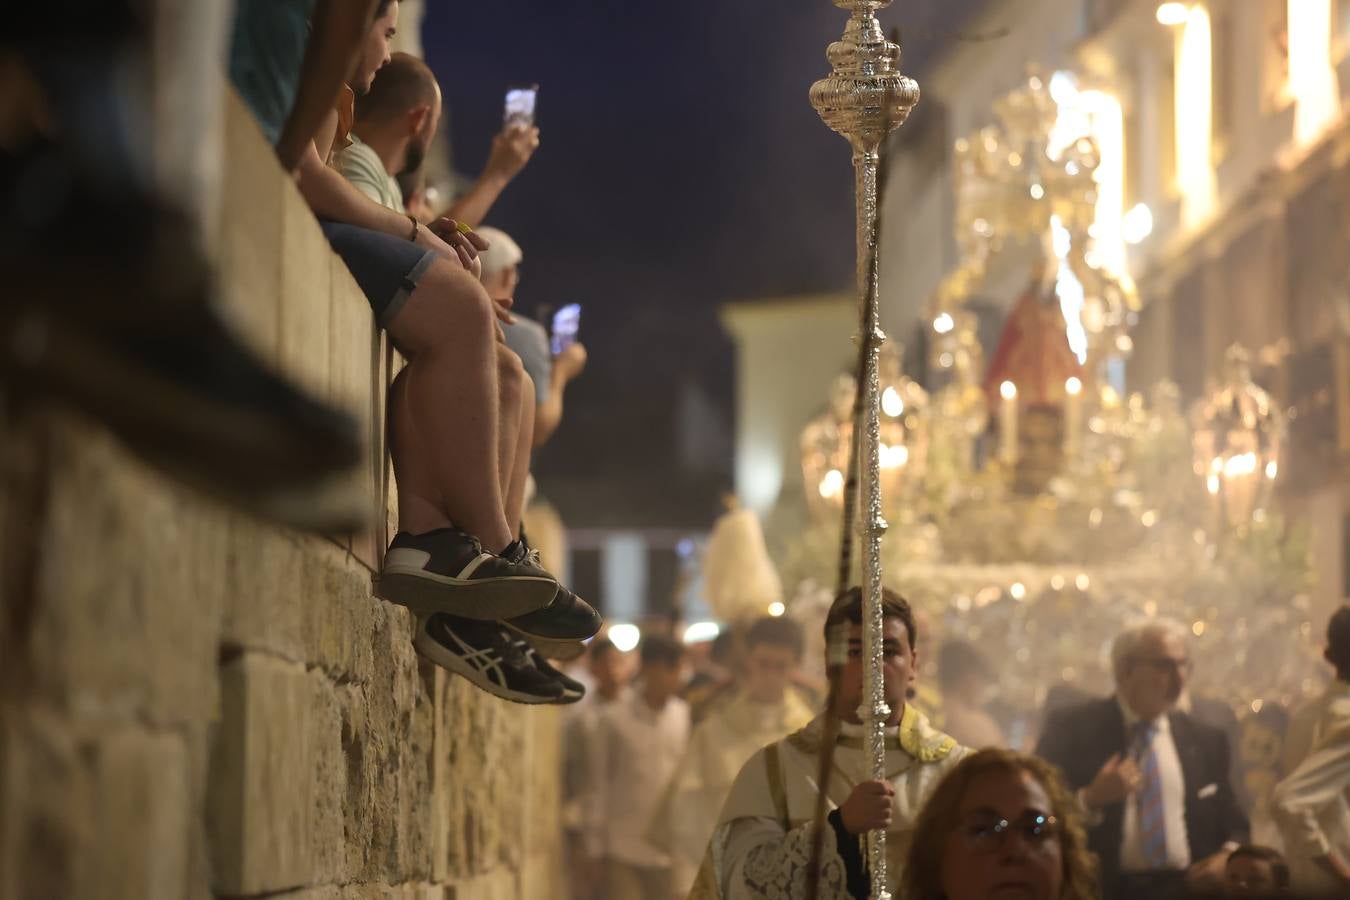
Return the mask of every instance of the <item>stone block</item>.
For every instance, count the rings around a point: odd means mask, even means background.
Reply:
[[[93,797],[90,825],[99,838],[92,843],[79,868],[81,888],[72,896],[105,898],[109,900],[178,900],[189,895],[189,875],[195,819],[188,752],[180,735],[132,727],[97,736],[84,751],[91,761]]]
[[[367,450],[366,462],[355,477],[359,489],[368,500],[370,522],[376,522],[383,518],[383,505],[378,489],[382,475],[384,447],[383,395],[384,391],[380,337],[368,302],[339,257],[331,255],[332,305],[331,309],[329,401],[352,413],[360,423]],[[376,535],[369,529],[351,537],[349,544],[355,555],[369,568],[374,568]]]
[[[311,737],[313,685],[303,666],[248,651],[221,667],[221,719],[212,758],[207,805],[208,832],[211,842],[214,890],[219,894],[236,895],[279,891],[308,884],[313,870],[311,823],[313,819],[310,792],[314,767]]]
[[[77,743],[67,721],[53,712],[33,709],[12,711],[0,718],[0,845],[0,897],[15,900],[40,900],[78,896],[77,872],[97,836],[86,814],[90,795],[86,770],[79,759]]]
[[[231,517],[227,530],[226,553],[225,602],[221,642],[225,647],[266,651],[294,661],[305,661],[305,644],[302,632],[302,615],[307,577],[307,560],[319,541],[240,515]]]
[[[289,180],[248,109],[231,89],[226,100],[226,137],[222,223],[219,235],[222,309],[244,338],[268,360],[276,361],[279,352],[280,301],[282,293],[282,238],[284,185]]]
[[[450,886],[446,894],[447,900],[520,900],[523,896],[520,891],[519,879],[516,873],[507,869],[501,869],[476,877],[457,882]]]
[[[300,592],[303,621],[304,657],[309,662],[320,667],[336,680],[365,683],[373,676],[374,660],[371,638],[376,629],[375,618],[382,614],[382,603],[371,596],[371,573],[352,560],[344,550],[324,541],[311,541],[306,548],[301,569],[303,579]]]
[[[293,184],[283,186],[282,232],[280,245],[282,266],[280,302],[279,357],[281,364],[292,378],[319,398],[328,396],[329,380],[333,253],[315,218]]]
[[[215,694],[215,651],[222,605],[223,562],[220,513],[214,505],[172,485],[134,460],[101,431],[67,419],[51,431],[49,446],[50,490],[38,564],[36,612],[30,635],[32,657],[47,662],[36,671],[37,687],[46,697],[92,720],[118,722],[134,717],[169,723],[204,720],[212,714]]]

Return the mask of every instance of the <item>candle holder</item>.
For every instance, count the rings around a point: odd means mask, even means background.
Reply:
[[[859,315],[860,389],[863,393],[859,423],[854,427],[864,503],[860,526],[863,566],[864,698],[859,713],[865,727],[864,741],[872,779],[884,780],[884,726],[891,711],[885,701],[882,665],[881,564],[881,539],[887,527],[882,511],[879,420],[881,402],[878,373],[878,353],[886,338],[879,325],[877,252],[880,149],[887,136],[905,120],[920,96],[917,84],[899,72],[900,46],[887,40],[874,13],[890,4],[890,0],[832,0],[837,7],[852,12],[841,40],[830,44],[826,54],[833,71],[812,85],[809,100],[827,125],[851,143],[855,171],[857,284],[860,301]],[[869,833],[866,848],[873,900],[889,900],[885,831],[877,830]]]

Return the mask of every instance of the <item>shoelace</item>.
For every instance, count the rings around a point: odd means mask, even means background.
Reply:
[[[543,569],[540,552],[537,550],[525,545],[525,551],[522,562],[527,565]]]
[[[513,666],[531,665],[531,662],[521,650],[517,643],[509,638],[499,629],[493,642],[493,647],[505,662]]]

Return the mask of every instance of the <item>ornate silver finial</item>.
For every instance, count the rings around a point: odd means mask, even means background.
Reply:
[[[889,133],[903,123],[920,98],[917,82],[899,73],[901,46],[887,40],[875,15],[876,10],[889,5],[890,0],[834,0],[836,6],[853,11],[842,39],[830,44],[826,54],[832,68],[831,74],[813,84],[810,90],[811,103],[828,127],[845,137],[859,151],[876,149]]]

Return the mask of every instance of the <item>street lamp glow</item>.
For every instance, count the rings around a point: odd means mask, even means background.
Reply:
[[[942,312],[935,319],[933,325],[934,330],[939,334],[946,334],[952,331],[955,323],[953,318],[948,312]]]
[[[1000,385],[1000,395],[1006,400],[1011,400],[1017,398],[1017,386],[1011,381],[1005,380]]]
[[[720,632],[720,626],[715,622],[709,621],[692,622],[685,630],[683,636],[684,643],[689,644],[706,642],[715,639]]]
[[[1080,394],[1082,390],[1082,382],[1077,376],[1070,376],[1065,383],[1065,387],[1066,393],[1072,396],[1076,396]]]
[[[1188,14],[1187,4],[1182,2],[1163,2],[1157,7],[1156,14],[1157,21],[1161,24],[1167,26],[1179,26],[1185,24]]]
[[[768,614],[773,617],[780,617],[785,614],[786,609],[784,604],[779,601],[774,601],[768,605]]]
[[[622,652],[628,652],[636,648],[641,638],[640,629],[635,625],[625,623],[612,625],[608,631],[608,637],[614,647]]]
[[[904,412],[904,404],[903,400],[894,386],[888,386],[883,393],[881,401],[882,410],[888,417],[897,418]]]

